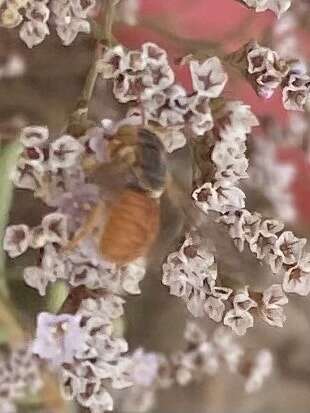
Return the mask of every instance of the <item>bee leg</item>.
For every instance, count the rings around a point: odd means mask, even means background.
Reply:
[[[87,219],[74,236],[67,244],[63,249],[65,251],[70,251],[74,249],[81,241],[93,233],[95,229],[99,227],[102,220],[103,212],[104,208],[104,204],[105,203],[101,202],[89,212]]]

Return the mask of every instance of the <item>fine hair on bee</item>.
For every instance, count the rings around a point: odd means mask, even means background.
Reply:
[[[172,203],[177,204],[183,201],[184,195],[180,188],[175,187],[173,180],[168,171],[168,155],[162,142],[157,134],[147,128],[139,126],[122,126],[108,142],[108,149],[112,167],[121,169],[125,180],[123,185],[114,198],[98,204],[90,214],[85,223],[68,244],[68,249],[74,247],[84,238],[98,231],[97,243],[100,254],[109,261],[121,266],[133,261],[138,258],[147,256],[159,232],[160,224],[160,197],[165,191],[171,194]],[[104,174],[100,175],[100,166],[98,175],[103,178]],[[186,210],[189,204],[184,203]],[[97,183],[100,187],[100,179]]]

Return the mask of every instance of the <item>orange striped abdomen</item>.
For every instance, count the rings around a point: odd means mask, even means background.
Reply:
[[[158,233],[159,223],[159,206],[156,200],[149,197],[145,194],[131,189],[126,189],[120,196],[110,207],[100,242],[100,249],[102,254],[106,259],[119,265],[123,265],[147,254]]]

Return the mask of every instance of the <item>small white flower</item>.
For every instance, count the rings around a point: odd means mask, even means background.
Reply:
[[[270,287],[263,292],[262,303],[259,308],[263,319],[271,326],[283,327],[283,325],[286,319],[283,309],[283,305],[287,304],[288,300],[286,296],[283,292],[281,285],[275,284]]]
[[[271,374],[273,361],[272,355],[269,350],[264,349],[258,352],[253,361],[251,360],[250,372],[248,374],[245,385],[246,392],[251,393],[256,391],[260,389],[265,379]]]
[[[39,162],[30,162],[21,157],[18,162],[15,170],[12,175],[12,179],[16,187],[29,190],[36,191],[40,189],[42,185],[43,181],[44,171],[45,173],[44,166]]]
[[[31,267],[27,267],[24,269],[23,276],[25,281],[27,285],[33,288],[37,289],[40,295],[43,296],[46,294],[46,289],[48,285],[49,281],[49,280],[45,273],[40,267],[32,266]]]
[[[67,220],[67,216],[57,212],[46,215],[42,221],[42,226],[45,233],[47,241],[51,243],[56,243],[61,245],[65,245],[67,243],[68,239]]]
[[[194,90],[210,98],[215,98],[219,96],[222,92],[228,79],[228,77],[224,70],[219,58],[215,57],[211,57],[201,64],[195,60],[190,62],[190,68]]]
[[[29,248],[31,241],[31,233],[27,225],[19,224],[21,225],[14,225],[7,227],[3,241],[3,248],[8,254],[12,259],[21,255]]]
[[[310,292],[310,266],[309,255],[307,254],[300,259],[297,264],[289,267],[285,272],[283,280],[283,289],[288,293],[295,293],[304,296],[308,295]]]
[[[252,299],[251,299],[249,295],[248,287],[247,285],[244,289],[237,291],[233,299],[233,304],[236,311],[248,311],[252,308],[257,307],[257,303]]]
[[[285,12],[288,10],[291,5],[291,0],[241,0],[249,7],[254,8],[258,12],[262,12],[267,10],[271,10],[272,11],[279,17]]]
[[[51,143],[50,148],[50,155],[49,162],[52,169],[63,168],[68,168],[73,166],[83,152],[84,148],[78,141],[71,136],[67,135],[64,135]]]
[[[159,365],[158,356],[154,353],[146,353],[141,347],[133,353],[132,358],[133,366],[131,372],[131,378],[134,384],[137,385],[148,387],[152,385],[157,377]]]
[[[24,23],[20,31],[20,38],[25,42],[29,49],[41,43],[49,33],[49,31],[48,27],[46,23],[42,23],[38,21],[31,20]]]
[[[106,49],[104,53],[102,58],[99,60],[97,68],[99,73],[100,72],[105,79],[115,78],[127,68],[127,57],[123,47],[120,45],[114,46],[116,47]],[[128,56],[130,63],[133,59],[133,55]]]
[[[207,315],[213,320],[217,322],[221,322],[223,315],[225,311],[225,304],[218,298],[212,297],[214,296],[209,296],[205,302],[204,307],[204,309]]]
[[[300,258],[302,254],[303,249],[307,241],[306,239],[302,238],[300,239],[294,236],[294,234],[290,231],[284,231],[279,237],[275,244],[275,253],[282,259],[285,264],[292,264],[297,263]]]
[[[253,321],[253,316],[249,313],[250,312],[233,309],[228,311],[225,315],[223,322],[224,322],[224,325],[228,326],[238,335],[244,335],[246,332],[248,328],[253,327],[254,322]]]

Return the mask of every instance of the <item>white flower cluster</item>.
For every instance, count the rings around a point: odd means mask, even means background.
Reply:
[[[194,380],[198,380],[207,375],[213,376],[218,373],[221,368],[225,367],[233,373],[237,373],[241,361],[244,354],[243,350],[238,343],[234,340],[233,336],[226,328],[222,327],[215,330],[212,337],[208,338],[204,331],[196,324],[192,322],[188,322],[185,329],[184,335],[187,345],[186,349],[177,353],[171,357],[175,370],[175,379],[178,384],[183,386]]]
[[[254,354],[243,349],[228,329],[224,327],[217,328],[209,338],[205,332],[199,325],[191,321],[187,321],[184,332],[185,349],[176,352],[167,357],[159,353],[147,353],[140,349],[136,350],[131,357],[133,362],[131,375],[134,385],[120,395],[116,404],[121,406],[121,411],[130,412],[135,411],[142,413],[154,407],[156,392],[162,388],[167,389],[174,385],[185,386],[195,381],[200,381],[209,376],[214,376],[224,369],[228,369],[232,374],[240,374],[245,380],[245,390],[250,393],[259,390],[263,383],[271,373],[272,367],[272,355],[267,349],[261,350]]]
[[[213,255],[207,252],[199,243],[199,237],[188,236],[179,251],[170,254],[163,266],[163,284],[169,287],[170,294],[181,298],[186,302],[188,310],[196,317],[201,317],[205,314],[216,322],[220,322],[229,327],[238,335],[244,335],[247,329],[254,326],[254,313],[258,313],[261,318],[270,325],[282,327],[286,317],[283,312],[283,307],[288,301],[280,285],[275,284],[268,288],[262,293],[249,291],[248,286],[238,290],[234,290],[221,285],[217,279],[217,270]],[[249,221],[244,232],[248,231],[245,239],[252,239],[253,222]],[[238,246],[243,245],[244,241],[235,237],[234,240]],[[234,235],[235,227],[230,226],[230,235]],[[264,222],[267,227],[272,225],[274,221]],[[224,215],[221,222],[231,215]],[[286,280],[282,287],[287,290]]]
[[[55,315],[44,313],[39,314],[36,338],[33,347],[33,352],[37,354],[43,359],[47,360],[60,369],[62,392],[65,398],[69,400],[77,400],[79,404],[90,409],[94,413],[113,409],[113,400],[106,388],[110,382],[113,389],[122,389],[131,385],[130,377],[131,365],[131,359],[122,355],[129,349],[125,339],[115,337],[113,330],[113,321],[122,316],[124,300],[111,294],[107,294],[103,297],[86,299],[82,301],[76,315],[63,314]]]
[[[22,346],[14,350],[6,357],[3,356],[0,361],[0,405],[4,412],[17,413],[17,407],[15,404],[20,400],[30,395],[34,395],[42,388],[43,384],[37,361],[33,355],[30,346]]]
[[[291,4],[291,0],[242,0],[248,7],[253,8],[258,12],[262,12],[267,10],[271,10],[272,11],[279,17],[290,8]]]
[[[296,210],[292,193],[290,189],[296,175],[296,169],[292,164],[279,161],[277,157],[277,147],[275,143],[269,140],[256,137],[253,143],[253,153],[251,157],[251,165],[249,169],[249,173],[250,179],[246,182],[249,187],[261,192],[270,203],[277,217],[287,222],[293,222],[296,218]]]
[[[194,234],[192,235],[188,234],[186,239],[178,252],[172,253],[167,257],[167,262],[163,264],[163,277],[162,281],[164,285],[168,286],[170,290],[170,294],[183,298],[187,305],[189,311],[196,317],[201,317],[205,311],[209,311],[209,306],[206,302],[208,296],[215,292],[215,296],[217,300],[212,309],[214,318],[220,321],[223,314],[221,299],[227,299],[231,292],[230,290],[217,292],[215,284],[217,276],[217,271],[214,256],[200,246],[201,243],[199,237]]]
[[[256,255],[257,259],[265,261],[270,267],[274,274],[283,276],[283,287],[284,291],[301,295],[308,295],[310,292],[310,274],[309,263],[310,256],[308,252],[304,250],[306,239],[295,237],[291,231],[283,231],[283,224],[271,219],[265,219],[258,213],[251,213],[245,209],[229,213],[220,217],[220,222],[225,223],[229,228],[229,233],[240,250],[243,250],[245,241],[249,246],[250,250]]]
[[[39,44],[50,34],[48,23],[52,22],[56,26],[56,30],[64,45],[70,45],[75,39],[79,32],[90,33],[90,25],[86,18],[95,5],[95,0],[19,0],[13,1],[5,0],[1,2],[0,25],[7,28],[13,28],[21,25],[20,34],[21,38],[26,44],[30,48]]]
[[[139,283],[143,278],[145,273],[145,265],[142,258],[123,267],[118,267],[114,264],[106,261],[99,255],[96,244],[90,240],[86,240],[72,252],[65,251],[65,247],[70,237],[75,233],[98,200],[99,194],[99,189],[96,185],[87,183],[85,175],[81,168],[81,158],[87,149],[87,153],[100,159],[104,159],[104,147],[103,138],[104,128],[92,128],[78,140],[68,135],[64,135],[50,143],[47,128],[35,126],[24,128],[21,135],[21,141],[24,145],[24,149],[19,160],[13,178],[14,183],[18,188],[29,189],[46,204],[51,207],[58,208],[53,212],[43,217],[42,224],[31,229],[26,225],[22,224],[7,227],[3,245],[10,257],[14,258],[26,252],[28,248],[38,249],[40,253],[40,265],[25,268],[24,277],[27,284],[39,291],[40,295],[45,295],[47,286],[59,279],[64,280],[74,287],[83,285],[91,289],[105,288],[116,293],[140,294]]]
[[[288,110],[294,110],[303,111],[306,105],[310,98],[310,76],[308,75],[306,66],[300,62],[297,61],[289,65],[289,70],[284,80],[282,87],[282,95],[284,108]]]
[[[310,78],[308,74],[305,65],[298,61],[286,61],[280,58],[276,52],[266,47],[262,47],[256,42],[251,42],[246,46],[247,54],[247,74],[258,95],[266,99],[271,98],[277,88],[281,85],[282,91],[282,99],[284,108],[288,110],[296,110],[303,111],[309,95],[310,87]]]
[[[222,368],[226,368],[233,373],[239,373],[243,375],[245,379],[245,388],[247,392],[257,391],[262,385],[265,379],[271,374],[272,366],[272,354],[267,350],[262,350],[255,354],[248,354],[239,344],[234,338],[233,334],[226,328],[222,327],[217,328],[209,339],[206,334],[196,323],[191,322],[187,322],[185,329],[184,336],[187,345],[186,349],[171,356],[175,380],[180,385],[185,385],[195,380],[199,380],[205,376],[212,376],[218,373]],[[243,366],[247,364],[247,371],[245,372]]]
[[[230,210],[243,208],[245,204],[245,195],[242,190],[237,187],[238,181],[247,177],[247,173],[248,161],[245,155],[247,134],[251,132],[252,127],[257,126],[258,122],[256,118],[251,112],[249,107],[237,101],[228,101],[218,114],[215,123],[215,144],[212,151],[211,157],[216,169],[214,179],[214,183],[210,182],[205,183],[193,192],[193,198],[198,206],[203,212],[214,211],[224,213]]]
[[[213,118],[210,106],[210,99],[217,98],[222,92],[227,81],[227,75],[224,71],[219,59],[215,56],[202,63],[194,60],[190,62],[190,69],[194,92],[189,96],[183,87],[175,82],[174,72],[169,64],[166,52],[153,43],[146,43],[142,45],[142,50],[127,51],[121,46],[117,46],[111,49],[107,49],[103,57],[98,64],[98,69],[105,79],[113,79],[113,91],[117,100],[122,103],[134,101],[139,103],[138,107],[129,109],[128,116],[138,116],[138,122],[147,125],[156,125],[163,128],[163,141],[168,151],[171,152],[185,144],[185,137],[182,131],[187,123],[195,134],[199,136],[212,129],[213,125]]]

